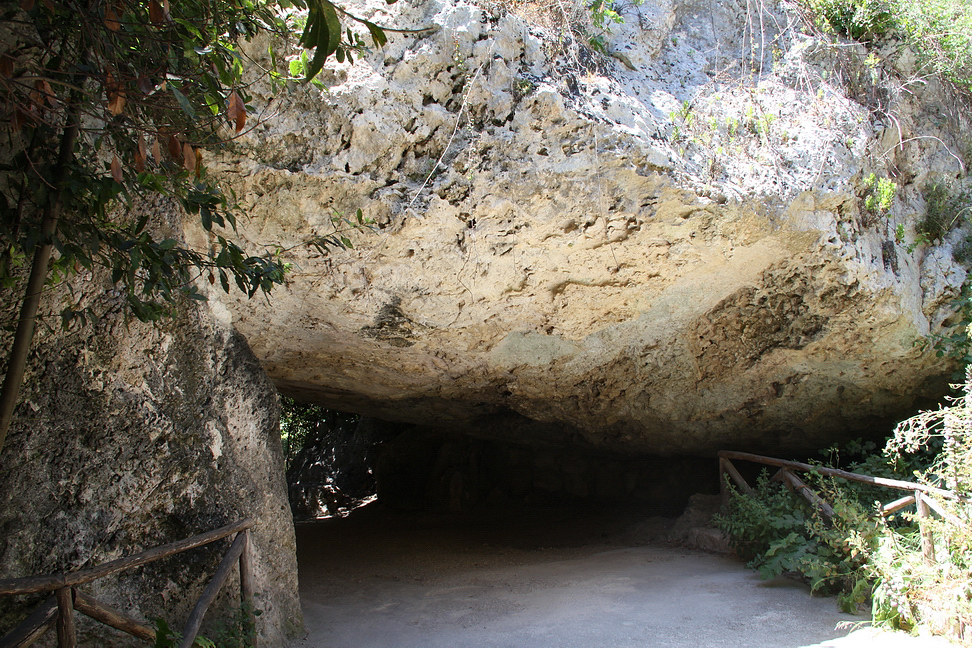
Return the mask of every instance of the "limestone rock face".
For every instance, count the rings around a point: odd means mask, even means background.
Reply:
[[[294,532],[287,499],[278,424],[279,410],[276,393],[240,335],[215,322],[204,311],[188,313],[155,327],[123,320],[108,293],[108,316],[76,333],[38,333],[19,409],[0,459],[0,578],[16,578],[88,568],[252,516],[257,521],[251,535],[260,646],[281,646],[301,628]],[[179,630],[229,545],[221,542],[94,582],[80,589],[149,623],[160,617]],[[79,617],[81,646],[126,645],[123,634]],[[239,609],[239,582],[235,570],[207,615],[207,622],[224,619]],[[0,603],[0,631],[14,626],[33,602],[8,597]],[[87,281],[87,293],[98,295],[97,284]],[[210,636],[211,623],[202,631]]]
[[[523,2],[519,15],[498,8],[432,0],[358,9],[378,23],[401,28],[439,27],[417,36],[392,35],[387,46],[350,66],[334,64],[323,73],[326,91],[307,85],[285,94],[257,84],[253,107],[277,115],[241,139],[238,149],[213,163],[237,192],[247,217],[242,233],[255,245],[278,246],[293,270],[269,303],[211,293],[218,312],[242,332],[278,388],[288,395],[381,418],[448,426],[476,435],[525,441],[531,434],[629,452],[706,453],[722,447],[807,450],[906,414],[920,398],[943,394],[948,367],[913,342],[940,329],[967,271],[952,258],[962,233],[948,231],[936,246],[917,242],[915,228],[926,212],[925,189],[963,174],[959,138],[966,117],[934,83],[904,90],[891,68],[869,65],[863,46],[833,45],[800,32],[798,17],[759,2],[651,0],[623,8],[624,23],[603,36],[609,56],[592,52],[558,11]],[[307,240],[339,231],[353,240],[354,249],[322,255]],[[377,223],[373,232],[350,229],[335,218],[353,216],[358,208]],[[891,198],[882,205],[878,192],[892,183]],[[895,63],[890,43],[877,58]]]

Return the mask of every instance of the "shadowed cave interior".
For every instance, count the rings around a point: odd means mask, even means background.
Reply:
[[[515,442],[508,439],[471,437],[446,429],[383,421],[320,409],[321,417],[307,428],[301,449],[291,454],[287,475],[290,502],[296,520],[343,517],[359,506],[377,501],[384,510],[420,513],[519,512],[545,508],[634,509],[646,516],[678,517],[694,493],[716,494],[719,490],[716,457],[688,456],[635,456],[596,449],[582,442],[564,443],[549,439]]]

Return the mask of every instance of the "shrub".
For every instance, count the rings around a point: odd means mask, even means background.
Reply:
[[[826,30],[857,40],[867,42],[894,32],[899,33],[907,44],[911,45],[926,73],[931,72],[960,86],[967,92],[972,92],[972,5],[966,0],[803,0],[816,19],[817,24]]]
[[[883,35],[891,29],[895,23],[892,12],[893,8],[889,0],[808,0],[808,6],[818,18],[818,24],[839,34],[857,40],[869,40]]]
[[[962,394],[947,407],[922,413],[899,424],[885,451],[890,455],[905,455],[933,445],[941,448],[934,461],[921,476],[921,480],[954,491],[959,497],[951,500],[940,500],[939,504],[953,521],[938,519],[929,522],[936,539],[935,548],[937,560],[933,565],[922,562],[916,534],[909,538],[910,542],[889,543],[873,563],[873,569],[887,590],[900,589],[903,606],[914,623],[925,623],[935,632],[962,636],[972,630],[972,507],[968,498],[972,493],[972,372],[967,371]]]
[[[972,90],[972,6],[965,0],[898,0],[896,10],[898,25],[919,56],[919,60],[933,71],[968,90]]]
[[[956,188],[950,181],[929,184],[923,191],[926,207],[925,215],[916,227],[916,231],[932,241],[943,238],[955,227],[961,224],[972,212],[972,192]]]
[[[800,499],[777,483],[771,483],[765,470],[757,481],[755,498],[742,495],[733,487],[727,511],[715,518],[717,525],[726,533],[733,551],[752,568],[760,569],[765,561],[766,554],[775,543],[805,529],[809,507]],[[765,577],[780,575],[769,568],[760,572]]]
[[[716,524],[728,535],[732,549],[765,579],[785,575],[795,576],[809,584],[812,593],[841,595],[841,608],[851,611],[867,600],[871,592],[869,574],[865,568],[868,557],[876,546],[883,531],[883,525],[851,496],[833,484],[824,490],[831,502],[836,514],[832,520],[825,518],[820,511],[779,483],[770,481],[765,471],[758,480],[754,496],[743,495],[733,489],[728,509],[716,518]]]
[[[957,493],[957,498],[937,501],[948,519],[927,518],[921,522],[934,533],[937,562],[929,563],[922,553],[920,528],[916,513],[900,513],[885,519],[874,507],[875,498],[890,499],[888,490],[876,496],[873,487],[814,475],[807,479],[835,509],[832,521],[762,475],[752,497],[732,491],[729,507],[717,520],[735,551],[764,577],[795,573],[810,584],[812,592],[836,593],[841,608],[850,612],[869,608],[874,625],[909,630],[923,624],[936,633],[961,637],[972,628],[972,507],[969,503],[972,483],[972,372],[966,375],[965,392],[948,407],[918,415],[898,425],[883,454],[870,453],[867,444],[855,444],[854,453],[863,455],[863,462],[845,467],[864,474],[912,479]],[[832,448],[826,452],[835,461],[840,455]]]

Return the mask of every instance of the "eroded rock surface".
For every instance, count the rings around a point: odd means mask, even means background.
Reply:
[[[255,520],[251,542],[260,646],[281,646],[301,630],[302,616],[298,598],[294,530],[287,499],[278,423],[277,395],[241,336],[195,308],[156,327],[126,320],[119,313],[124,298],[109,291],[100,299],[97,281],[86,275],[84,284],[106,317],[75,333],[41,331],[37,336],[21,401],[0,459],[0,578],[18,578],[84,569],[211,530],[249,517]],[[226,540],[82,586],[81,590],[151,625],[159,617],[180,631],[193,605],[210,579],[229,544]],[[207,616],[204,634],[213,637],[213,623],[239,613],[239,581],[235,569]],[[81,646],[133,645],[135,639],[79,616]],[[0,601],[0,634],[14,627],[39,600],[7,597]]]
[[[625,22],[605,38],[610,56],[595,54],[565,26],[558,11],[524,3],[519,16],[500,8],[434,1],[358,7],[362,15],[398,28],[439,27],[416,37],[399,36],[351,67],[334,64],[324,72],[326,92],[307,85],[290,94],[256,90],[253,106],[276,113],[215,164],[237,191],[248,217],[243,232],[254,244],[278,246],[294,269],[269,304],[212,294],[217,309],[244,334],[275,384],[288,395],[385,419],[428,422],[481,436],[524,441],[532,432],[628,452],[707,453],[724,446],[771,450],[813,448],[906,414],[922,398],[942,395],[949,367],[913,342],[940,329],[967,271],[952,258],[962,233],[951,231],[939,245],[914,244],[928,186],[964,176],[962,132],[966,117],[934,82],[902,91],[899,73],[911,60],[893,43],[878,52],[883,65],[867,65],[863,46],[835,46],[801,32],[799,16],[759,3],[650,1],[623,9]],[[335,232],[335,217],[360,210],[378,224],[375,232],[347,231],[355,248],[322,256],[306,241]],[[876,182],[897,184],[889,210],[875,207]],[[524,428],[494,422],[531,420]]]

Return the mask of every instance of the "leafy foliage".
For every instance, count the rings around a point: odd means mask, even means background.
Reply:
[[[203,636],[197,636],[193,643],[193,648],[251,648],[256,645],[256,629],[253,624],[249,606],[243,604],[226,618],[217,620],[208,634],[210,638]],[[159,618],[155,620],[156,637],[155,648],[177,648],[182,640],[181,634],[175,630],[163,619]],[[255,617],[261,614],[261,610],[254,610],[251,614]]]
[[[758,568],[762,558],[774,543],[804,529],[808,508],[790,492],[769,481],[769,475],[764,471],[757,481],[755,497],[743,497],[733,488],[733,495],[730,499],[728,512],[716,518],[718,525],[729,537],[731,546],[737,555],[750,562],[750,566]]]
[[[886,216],[891,209],[895,195],[897,191],[897,184],[888,178],[877,178],[875,173],[871,173],[864,181],[865,190],[864,203],[865,209],[877,215]]]
[[[4,199],[0,201],[0,281],[10,287],[38,246],[52,241],[56,250],[50,277],[55,282],[80,269],[107,268],[137,318],[150,321],[168,312],[180,292],[201,300],[193,280],[203,277],[229,291],[233,285],[251,297],[282,281],[284,268],[272,254],[248,255],[233,240],[237,210],[233,200],[205,172],[202,153],[241,133],[251,124],[248,90],[242,81],[246,59],[240,42],[266,29],[283,35],[288,30],[278,4],[264,0],[192,0],[170,4],[167,0],[98,0],[88,3],[27,1],[4,7],[0,59],[0,93],[4,114],[7,157],[2,162]],[[311,80],[331,55],[342,61],[365,48],[361,36],[342,28],[339,14],[366,27],[377,46],[387,41],[379,26],[345,13],[327,0],[310,0],[301,45],[315,52],[303,75]],[[172,197],[213,236],[209,251],[189,250],[173,238],[153,234],[145,199],[158,194]],[[55,232],[43,235],[42,222],[54,215]],[[74,123],[78,135],[67,137]]]
[[[946,407],[922,413],[899,424],[884,451],[890,456],[905,456],[929,447],[940,447],[931,464],[920,475],[921,481],[949,489],[959,495],[956,499],[939,501],[940,506],[952,520],[936,519],[928,522],[936,538],[935,549],[937,559],[932,565],[922,560],[917,530],[909,536],[888,538],[872,564],[881,597],[875,596],[875,621],[883,621],[893,626],[907,628],[919,623],[928,624],[934,632],[960,635],[972,626],[972,508],[969,497],[972,493],[972,373],[966,372],[962,394]],[[879,617],[878,602],[884,606]]]
[[[895,11],[899,28],[913,45],[924,65],[967,90],[972,92],[972,6],[965,0],[897,0]]]
[[[972,6],[965,0],[802,0],[816,18],[818,24],[825,29],[853,39],[867,42],[893,33],[901,35],[906,43],[910,45],[924,68],[923,73],[933,72],[963,88],[967,92],[972,91]]]
[[[837,33],[856,40],[868,40],[886,33],[894,24],[892,3],[888,0],[808,0],[809,7],[818,16],[821,26],[831,29]]]

